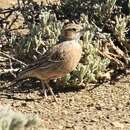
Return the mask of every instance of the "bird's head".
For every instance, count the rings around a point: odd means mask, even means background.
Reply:
[[[63,27],[62,35],[62,39],[67,40],[79,40],[81,36],[82,36],[85,31],[81,25],[73,23],[70,23],[66,25]]]

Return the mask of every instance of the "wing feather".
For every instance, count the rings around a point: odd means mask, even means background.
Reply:
[[[33,63],[31,64],[18,74],[20,74],[20,75],[36,69],[40,70],[47,69],[51,69],[49,70],[54,69],[56,69],[59,65],[59,64],[63,62],[64,60],[62,49],[59,48],[62,48],[62,44],[59,44],[57,45],[51,49],[46,52],[42,57]]]

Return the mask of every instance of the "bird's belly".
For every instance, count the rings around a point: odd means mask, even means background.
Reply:
[[[75,69],[78,64],[79,60],[75,60],[75,61],[67,63],[64,65],[64,70],[68,72],[69,73]]]
[[[52,72],[47,72],[49,73],[42,72],[37,75],[38,78],[44,80],[48,80],[62,77],[66,75],[66,74],[68,74],[63,71],[54,71]]]

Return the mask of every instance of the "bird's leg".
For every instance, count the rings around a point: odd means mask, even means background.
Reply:
[[[49,82],[45,81],[44,82],[46,85],[48,89],[52,95],[55,101],[58,103],[56,98],[52,89],[48,83]]]
[[[42,80],[41,79],[42,91],[43,95],[44,93],[45,98],[47,98],[47,92],[44,81]]]

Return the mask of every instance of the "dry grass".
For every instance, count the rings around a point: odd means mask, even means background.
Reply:
[[[15,4],[17,0],[3,0],[5,1],[1,0],[0,1],[0,7],[9,7],[10,5],[14,5]]]
[[[3,6],[3,8],[10,7],[10,5],[15,5],[17,1],[18,0],[0,0],[0,5],[1,9]],[[39,2],[38,3],[42,1],[43,1],[44,4],[51,2],[52,3],[57,3],[61,0],[33,0],[35,1]]]

